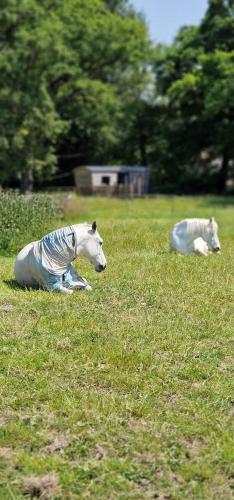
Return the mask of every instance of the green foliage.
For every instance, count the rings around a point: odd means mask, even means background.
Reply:
[[[221,192],[225,191],[227,178],[232,176],[231,165],[234,157],[233,138],[233,102],[234,60],[233,55],[234,37],[234,16],[227,3],[222,0],[211,0],[206,14],[199,27],[185,27],[181,29],[174,42],[170,47],[159,46],[156,50],[155,59],[156,89],[159,99],[155,106],[155,136],[158,131],[154,146],[150,152],[155,172],[155,180],[158,172],[158,182],[173,183],[176,179],[177,189],[187,183],[187,188],[192,189],[200,176],[200,185]],[[202,150],[207,150],[209,159],[204,163],[200,160]],[[221,167],[213,168],[212,160],[220,159]],[[157,122],[161,122],[161,127],[157,128]],[[162,174],[161,163],[165,168]]]
[[[13,286],[13,258],[0,258],[0,345],[1,387],[0,436],[1,470],[0,499],[24,500],[22,491],[25,478],[56,474],[61,491],[51,497],[57,500],[94,499],[100,500],[151,499],[231,500],[233,481],[233,435],[231,431],[233,420],[233,282],[234,274],[233,259],[234,237],[233,229],[234,199],[217,197],[161,197],[138,200],[113,200],[90,197],[74,199],[74,215],[67,214],[66,224],[97,218],[108,262],[105,273],[95,273],[91,265],[82,259],[74,263],[78,271],[94,285],[91,294],[79,291],[70,297],[41,291],[26,291]],[[182,218],[195,215],[203,217],[215,216],[219,223],[222,254],[203,258],[192,256],[179,257],[168,253],[169,234],[173,224]]]
[[[233,111],[233,78],[234,16],[232,0],[210,0],[207,11],[199,26],[183,26],[170,46],[159,45],[153,48],[145,22],[127,0],[58,0],[54,2],[31,0],[20,2],[5,0],[1,5],[0,28],[0,69],[1,73],[0,92],[0,182],[5,183],[22,178],[21,189],[26,191],[33,179],[47,181],[59,165],[62,175],[76,166],[90,164],[151,164],[154,190],[186,189],[192,190],[192,179],[205,189],[209,185],[217,191],[224,191],[227,178],[232,176],[233,146],[232,133]],[[219,170],[214,171],[212,161],[218,157],[224,160]],[[201,165],[200,159],[202,150],[209,151],[209,161]]]
[[[0,252],[10,254],[18,252],[22,247],[31,241],[37,240],[52,229],[59,214],[58,210],[56,209],[52,200],[48,195],[38,195],[22,196],[12,192],[0,192]]]
[[[127,14],[123,8],[127,2],[121,2],[121,16],[116,5],[107,6],[100,0],[58,0],[54,3],[29,0],[22,2],[8,1],[1,7],[0,28],[0,69],[1,73],[0,94],[1,115],[0,120],[0,165],[2,182],[10,177],[32,175],[45,178],[54,171],[58,158],[58,148],[65,155],[76,155],[75,165],[113,156],[112,150],[119,138],[120,121],[126,114],[127,88],[139,85],[144,79],[141,67],[148,64],[149,41],[146,27],[143,21]]]
[[[110,10],[110,11],[115,12],[119,14],[126,15],[130,16],[135,14],[135,11],[131,4],[130,6],[128,0],[104,0],[104,2]]]
[[[49,87],[48,72],[51,67],[61,55],[60,30],[55,21],[52,30],[52,13],[49,8],[41,5],[36,0],[29,0],[25,2],[17,2],[10,0],[1,8],[0,27],[0,46],[1,50],[0,61],[1,78],[0,93],[1,114],[0,119],[0,157],[1,179],[32,172],[39,176],[44,172],[53,171],[57,161],[54,147],[57,138],[64,128],[65,124],[58,115]]]
[[[71,12],[71,6],[68,2],[64,7],[70,28],[67,37],[69,46],[74,52],[75,64],[72,71],[58,84],[55,97],[60,114],[65,120],[69,120],[70,126],[61,146],[62,154],[75,157],[75,165],[96,162],[105,163],[109,161],[116,161],[116,152],[120,148],[123,135],[123,125],[125,134],[129,127],[128,116],[130,94],[147,88],[147,80],[144,70],[150,59],[150,45],[145,24],[142,20],[110,12],[99,2],[81,2],[75,12]],[[124,161],[119,151],[118,160]]]
[[[224,0],[210,0],[208,9],[206,14],[204,18],[201,23],[200,29],[200,33],[201,41],[207,53],[208,52],[212,52],[217,49],[225,51],[233,50],[234,44],[234,13],[231,7],[231,2]]]

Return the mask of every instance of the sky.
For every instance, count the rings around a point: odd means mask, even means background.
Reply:
[[[199,24],[207,8],[208,0],[130,0],[136,9],[144,12],[150,31],[152,39],[157,42],[171,43],[179,28],[183,25]]]

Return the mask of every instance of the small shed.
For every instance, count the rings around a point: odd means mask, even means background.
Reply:
[[[76,189],[79,193],[84,194],[116,195],[117,196],[126,195],[139,196],[148,193],[149,183],[149,167],[145,166],[85,166],[83,167],[78,167],[74,169],[74,173]]]

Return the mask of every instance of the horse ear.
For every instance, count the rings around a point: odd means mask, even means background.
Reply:
[[[92,230],[95,232],[97,228],[97,224],[95,220],[92,224]]]

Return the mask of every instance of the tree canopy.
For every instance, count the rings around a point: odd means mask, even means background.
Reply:
[[[183,26],[170,46],[160,45],[154,46],[150,39],[147,26],[128,0],[17,0],[2,0],[0,11],[0,68],[1,72],[0,93],[0,182],[7,182],[20,177],[23,191],[32,179],[47,179],[57,169],[64,173],[69,172],[76,166],[89,163],[150,164],[152,173],[152,189],[189,191],[208,190],[224,191],[227,179],[231,174],[234,152],[233,139],[234,14],[231,0],[210,0],[207,11],[199,26]]]
[[[117,144],[120,129],[130,88],[140,86],[144,77],[143,68],[148,62],[149,41],[146,27],[141,20],[119,12],[127,2],[120,2],[107,6],[100,0],[58,0],[52,1],[27,0],[21,3],[14,0],[5,0],[1,8],[0,27],[0,63],[1,73],[0,96],[2,112],[0,118],[0,162],[2,178],[18,174],[24,179],[29,175],[45,176],[52,171],[58,162],[59,154],[76,158],[76,163],[95,161],[101,157],[112,157],[111,149]]]
[[[153,160],[156,164],[157,158],[164,166],[165,180],[177,178],[177,183],[190,183],[192,190],[196,187],[196,182],[202,184],[206,190],[209,184],[215,183],[213,188],[220,192],[225,191],[226,183],[233,159],[234,153],[232,136],[233,132],[234,107],[232,98],[234,87],[234,17],[229,3],[222,0],[210,0],[208,10],[199,27],[183,27],[179,32],[174,42],[170,47],[158,46],[156,50],[154,67],[156,76],[156,93],[160,99],[155,108],[155,117],[160,111],[162,125],[155,142],[154,155]],[[207,155],[201,155],[205,150]],[[204,163],[201,158],[207,158]],[[219,158],[221,162],[214,162]]]

